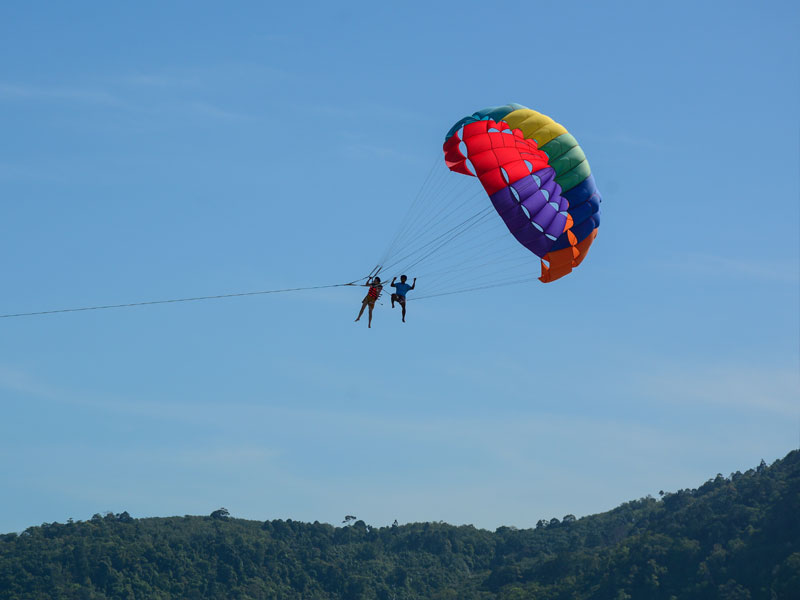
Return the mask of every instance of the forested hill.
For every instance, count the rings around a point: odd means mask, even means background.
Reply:
[[[495,532],[441,523],[418,523],[376,528],[354,519],[345,527],[278,520],[260,522],[229,518],[224,510],[215,511],[212,516],[132,519],[127,513],[96,515],[89,521],[47,524],[0,536],[0,599],[263,599],[598,599],[800,599],[800,454],[796,450],[777,462],[726,477],[719,475],[697,488],[628,502],[611,511],[579,519],[570,516],[539,522],[535,529],[498,528]]]

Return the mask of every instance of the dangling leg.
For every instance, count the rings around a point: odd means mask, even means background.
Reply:
[[[362,315],[367,304],[367,303],[365,300],[362,304],[360,311],[356,319],[355,318],[355,322],[358,322],[360,319]]]
[[[372,315],[374,307],[374,303],[370,303],[369,305],[368,318],[368,328],[371,328]]]

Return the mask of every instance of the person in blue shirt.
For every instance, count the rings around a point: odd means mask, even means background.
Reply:
[[[402,307],[402,322],[405,322],[406,310],[406,296],[407,292],[415,288],[416,277],[411,285],[406,284],[407,279],[407,275],[400,275],[400,283],[395,283],[397,278],[394,276],[391,283],[391,287],[395,288],[395,292],[391,294],[391,304],[393,309],[396,301]]]

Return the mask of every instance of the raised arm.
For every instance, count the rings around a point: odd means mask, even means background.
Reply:
[[[415,288],[416,278],[416,276],[413,280],[411,287],[408,289],[413,290]]]

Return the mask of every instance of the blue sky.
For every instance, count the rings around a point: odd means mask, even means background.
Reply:
[[[385,302],[377,307],[373,329],[353,322],[364,290],[345,287],[275,295],[0,320],[0,486],[3,498],[0,532],[123,509],[138,517],[209,513],[223,505],[239,518],[340,522],[349,513],[375,525],[440,520],[489,528],[605,511],[628,499],[684,487],[781,457],[800,442],[800,236],[800,77],[800,9],[789,1],[648,4],[525,2],[494,3],[236,3],[3,3],[0,12],[0,261],[3,275],[1,314],[340,283],[366,275],[383,253],[441,150],[442,137],[457,119],[486,106],[518,101],[565,124],[585,149],[604,199],[602,226],[588,259],[573,275],[554,283],[501,287],[409,303],[408,324]],[[436,286],[422,276],[410,298]]]

